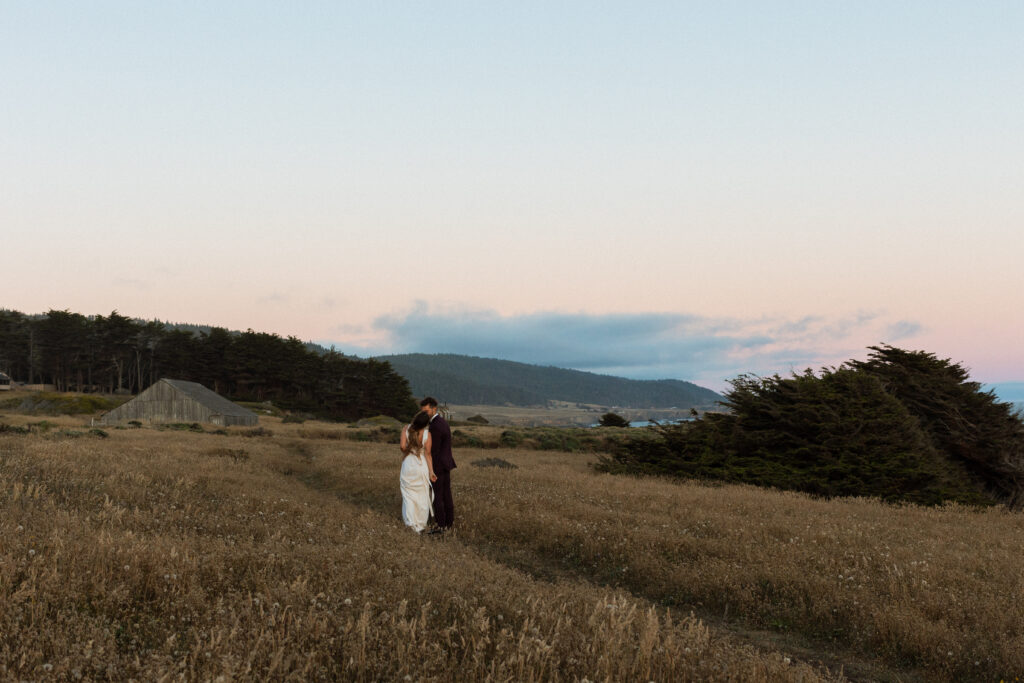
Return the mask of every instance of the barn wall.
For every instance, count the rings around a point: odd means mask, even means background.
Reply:
[[[104,416],[104,422],[117,422],[133,420],[155,422],[187,423],[196,422],[210,422],[212,412],[192,399],[181,399],[157,401],[137,399]]]
[[[109,412],[100,419],[101,424],[113,424],[136,420],[142,422],[167,423],[212,423],[220,425],[256,425],[256,417],[232,416],[215,413],[209,408],[182,393],[165,382],[157,382],[132,400]]]
[[[103,422],[108,423],[129,421],[133,420],[153,422],[209,422],[212,412],[201,404],[183,394],[167,383],[157,382],[135,398],[104,416]]]

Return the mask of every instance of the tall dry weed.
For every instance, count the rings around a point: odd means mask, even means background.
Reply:
[[[450,537],[439,542],[407,532],[395,511],[374,506],[397,485],[397,455],[352,443],[305,439],[275,425],[275,436],[261,439],[145,429],[113,431],[107,440],[33,435],[0,437],[0,677],[14,679],[395,680],[815,680],[833,675],[770,650],[757,649],[688,615],[668,611],[625,590],[600,587],[584,579],[542,580],[496,561],[474,543]],[[476,495],[466,488],[460,499],[468,515],[484,503],[466,505]]]
[[[629,591],[656,604],[694,610],[718,623],[772,632],[774,642],[837,652],[836,662],[858,660],[870,677],[887,668],[893,675],[964,680],[996,680],[1024,675],[1024,517],[1001,509],[975,509],[952,505],[936,508],[889,505],[866,499],[817,500],[802,495],[738,486],[712,486],[595,474],[580,456],[504,451],[498,454],[519,466],[516,470],[461,468],[454,474],[459,540],[488,557],[540,577],[574,578]],[[337,493],[383,510],[397,507],[393,454],[385,447],[367,445],[325,452],[315,465]],[[462,449],[462,461],[484,454]]]

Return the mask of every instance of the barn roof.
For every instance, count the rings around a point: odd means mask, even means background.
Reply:
[[[200,384],[193,382],[165,378],[160,380],[169,384],[176,389],[219,414],[233,416],[256,416],[253,412],[243,407],[238,405]]]

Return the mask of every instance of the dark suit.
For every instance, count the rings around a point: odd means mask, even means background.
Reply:
[[[450,471],[456,467],[452,454],[452,439],[449,425],[443,417],[439,414],[430,421],[429,430],[432,444],[431,451],[434,473],[438,479],[432,484],[434,492],[433,510],[436,524],[442,528],[450,528],[454,520],[454,510],[451,489]]]

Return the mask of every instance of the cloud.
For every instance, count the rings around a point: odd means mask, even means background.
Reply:
[[[923,331],[922,326],[914,321],[899,321],[888,326],[886,337],[889,342],[897,341],[918,335]]]
[[[438,308],[420,300],[409,311],[378,317],[369,329],[335,328],[352,332],[346,342],[328,342],[363,356],[391,353],[452,353],[505,359],[534,364],[556,366],[641,379],[680,378],[722,389],[726,380],[741,374],[784,374],[836,364],[864,353],[865,346],[904,337],[921,329],[912,321],[886,321],[884,314],[860,311],[846,316],[809,315],[791,320],[776,318],[717,318],[678,313],[629,313],[599,314],[543,312],[506,316],[484,309]]]

